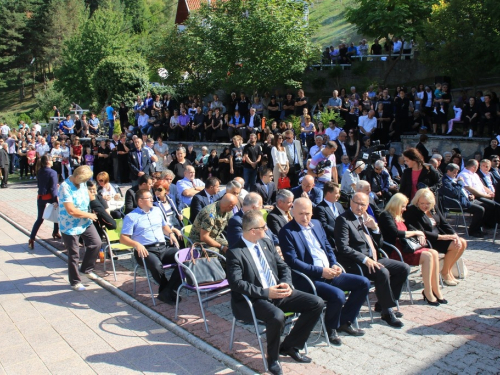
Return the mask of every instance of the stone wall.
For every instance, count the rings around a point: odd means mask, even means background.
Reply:
[[[462,156],[466,159],[473,158],[475,152],[480,150],[481,154],[489,144],[490,138],[472,138],[453,136],[430,136],[429,139],[425,145],[431,154],[433,148],[437,148],[441,154],[447,151],[451,151],[452,149],[457,147],[461,150]],[[403,151],[407,146],[414,147],[419,141],[419,135],[412,136],[401,136]]]

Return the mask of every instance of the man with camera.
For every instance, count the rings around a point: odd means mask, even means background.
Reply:
[[[335,152],[337,148],[337,144],[333,141],[328,141],[323,149],[314,156],[311,160],[308,167],[308,174],[312,175],[315,179],[315,184],[319,189],[323,189],[324,183],[332,181],[338,184],[338,177],[337,173]]]

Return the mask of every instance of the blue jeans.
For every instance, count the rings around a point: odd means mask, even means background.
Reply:
[[[109,139],[111,139],[114,132],[114,120],[108,120],[109,124],[109,130],[108,135]]]
[[[248,191],[250,191],[250,187],[254,186],[256,182],[257,176],[257,171],[256,169],[248,168],[243,168],[243,177],[245,181],[244,189]]]

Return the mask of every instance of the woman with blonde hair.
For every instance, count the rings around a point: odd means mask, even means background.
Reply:
[[[415,228],[405,225],[403,214],[409,201],[407,197],[400,193],[396,193],[387,204],[384,211],[379,215],[379,225],[383,238],[392,245],[397,247],[402,254],[404,262],[410,265],[421,265],[424,288],[422,292],[424,299],[430,305],[437,306],[441,303],[446,304],[447,302],[443,297],[439,285],[439,259],[438,252],[433,249],[426,248],[426,240],[424,232],[420,230],[407,230]],[[402,239],[416,237],[419,243],[422,248],[412,251],[403,246]],[[399,256],[394,250],[390,255],[390,259],[400,260]]]
[[[75,169],[72,176],[70,176],[60,185],[58,193],[59,211],[59,228],[62,234],[63,241],[68,253],[68,271],[69,281],[73,290],[78,291],[84,291],[86,288],[81,282],[79,271],[79,241],[81,236],[85,245],[86,251],[80,267],[81,272],[85,273],[89,273],[93,271],[101,246],[101,240],[94,225],[92,225],[92,221],[97,221],[97,215],[90,212],[90,200],[86,182],[92,178],[93,173],[89,166],[85,165]]]
[[[435,199],[434,195],[430,189],[426,188],[417,191],[411,203],[412,204],[403,215],[407,225],[411,225],[415,228],[424,232],[426,238],[437,252],[445,255],[441,273],[444,283],[449,286],[455,286],[459,283],[454,277],[451,271],[452,267],[462,255],[467,247],[467,243],[464,239],[460,238],[435,205]]]

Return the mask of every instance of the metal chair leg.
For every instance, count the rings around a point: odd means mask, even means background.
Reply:
[[[368,294],[366,298],[366,299],[369,311],[371,322],[372,323],[374,323],[373,317],[373,313],[371,308],[371,304]]]
[[[151,280],[150,282],[148,271],[146,265],[145,259],[143,258],[142,257],[144,269],[145,270],[146,278],[149,288],[151,294],[152,302],[153,300],[153,305],[156,306],[153,290],[151,284]]]
[[[494,230],[493,243],[495,243],[496,239],[498,224],[498,222],[495,226]]]
[[[412,293],[410,286],[410,283],[408,279],[406,281],[406,287],[408,291],[410,299],[410,303],[413,304],[414,304],[413,300]]]
[[[136,295],[136,283],[137,271],[139,266],[137,263],[134,268],[134,272],[133,289],[133,294]]]
[[[230,342],[229,349],[232,350],[234,341],[234,336],[236,323],[236,319],[237,318],[233,317],[232,326],[230,337]]]

